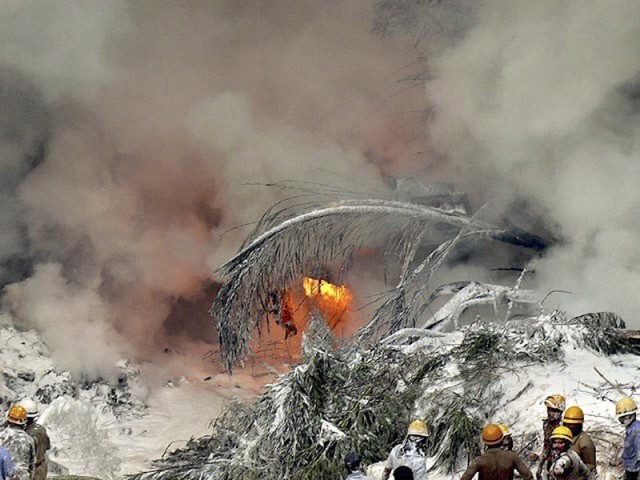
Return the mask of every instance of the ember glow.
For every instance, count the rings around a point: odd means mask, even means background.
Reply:
[[[352,299],[352,294],[348,287],[341,285],[335,285],[324,280],[320,280],[307,277],[303,278],[303,287],[305,295],[313,301],[316,307],[324,313],[330,327],[334,327],[339,321],[342,316],[348,312]]]

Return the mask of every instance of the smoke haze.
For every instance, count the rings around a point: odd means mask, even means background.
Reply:
[[[570,1],[508,2],[487,0],[477,3],[476,23],[431,63],[433,79],[426,84],[427,97],[437,112],[429,130],[434,146],[447,156],[447,168],[476,200],[492,202],[506,209],[530,204],[563,241],[535,265],[537,283],[541,290],[564,289],[574,294],[553,300],[573,314],[607,310],[618,312],[632,327],[639,327],[640,303],[636,298],[640,283],[640,226],[637,209],[640,204],[640,165],[638,84],[640,32],[640,5],[633,1],[599,2]]]
[[[635,293],[640,286],[639,140],[640,5],[634,1],[505,1],[396,2],[394,11],[386,1],[370,2],[87,0],[80,2],[44,2],[40,0],[1,0],[0,5],[0,155],[3,172],[0,194],[0,279],[5,286],[4,303],[20,324],[40,329],[62,368],[100,375],[119,358],[152,359],[166,348],[206,348],[212,339],[206,309],[215,290],[210,273],[236,251],[248,230],[231,228],[258,220],[267,207],[291,193],[247,184],[295,180],[330,183],[340,176],[381,188],[381,175],[428,170],[427,180],[453,181],[478,204],[486,202],[531,220],[564,240],[534,266],[540,290],[565,289],[575,293],[557,302],[574,314],[613,309],[633,325],[640,312]],[[398,83],[418,57],[427,58],[428,74],[409,84]],[[432,117],[426,128],[412,111],[431,108]]]
[[[380,187],[382,172],[391,172],[403,157],[414,163],[422,133],[413,118],[401,113],[412,97],[423,97],[418,89],[391,102],[396,86],[392,73],[415,61],[411,39],[381,39],[371,33],[371,6],[368,2],[224,1],[110,1],[56,2],[4,0],[0,3],[0,58],[3,116],[0,126],[3,173],[0,252],[5,305],[19,324],[40,330],[61,367],[80,372],[105,375],[118,358],[152,359],[167,347],[205,352],[212,337],[207,312],[214,289],[210,272],[236,251],[247,229],[221,235],[231,228],[258,220],[267,207],[290,193],[245,185],[249,183],[300,180],[330,183],[323,171]]]

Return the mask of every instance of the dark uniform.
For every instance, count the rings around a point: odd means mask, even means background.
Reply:
[[[514,469],[519,472],[523,480],[532,480],[533,477],[531,472],[516,453],[498,448],[490,448],[485,453],[480,456],[475,458],[461,478],[461,480],[471,480],[477,472],[480,480],[512,480],[514,477]]]
[[[596,453],[595,446],[590,436],[585,432],[583,431],[574,437],[571,449],[577,453],[582,461],[589,469],[593,476],[595,477],[596,463]]]
[[[45,427],[33,421],[32,423],[28,424],[26,428],[27,433],[32,437],[35,443],[35,448],[36,458],[35,469],[33,473],[32,480],[43,480],[47,477],[48,468],[46,456],[46,451],[51,448],[50,440],[46,431]]]

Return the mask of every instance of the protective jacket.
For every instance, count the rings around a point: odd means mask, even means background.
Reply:
[[[3,480],[13,477],[15,473],[15,468],[12,461],[11,456],[6,448],[0,446],[0,478]]]
[[[583,431],[576,435],[573,439],[571,450],[575,451],[583,462],[594,475],[596,468],[596,453],[595,446],[589,434]]]
[[[577,453],[571,449],[559,455],[553,462],[549,471],[549,478],[553,480],[587,480],[590,478],[591,472],[587,466],[583,463]]]
[[[26,428],[26,432],[32,437],[35,443],[35,450],[36,458],[35,469],[31,480],[42,480],[46,479],[48,468],[46,456],[46,451],[50,449],[51,444],[45,427],[35,422],[29,423]]]
[[[388,470],[392,471],[401,466],[406,466],[412,469],[415,480],[427,480],[427,457],[426,452],[420,450],[406,448],[405,443],[394,446],[391,451],[388,458],[386,466]]]
[[[4,446],[9,451],[15,467],[15,474],[18,480],[30,480],[35,466],[35,444],[31,436],[27,433],[23,429],[11,426],[5,426],[0,432],[0,445]]]
[[[490,448],[483,454],[475,458],[464,473],[460,480],[471,480],[477,472],[479,475],[479,480],[512,480],[514,477],[514,470],[518,471],[524,480],[532,480],[533,476],[529,469],[515,452],[504,450],[500,448]]]
[[[632,472],[636,472],[640,471],[640,423],[638,420],[634,420],[626,429],[624,448],[622,456],[625,471]]]

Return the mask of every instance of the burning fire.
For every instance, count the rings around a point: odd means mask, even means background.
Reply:
[[[342,315],[349,311],[349,307],[352,300],[352,295],[348,287],[341,285],[334,285],[324,280],[320,280],[307,277],[303,278],[303,288],[307,297],[313,300],[317,307],[326,315],[327,321],[330,327],[338,323]]]

